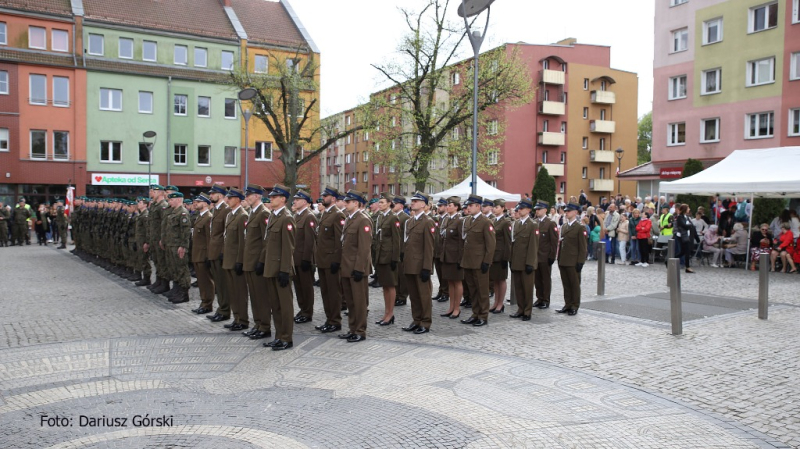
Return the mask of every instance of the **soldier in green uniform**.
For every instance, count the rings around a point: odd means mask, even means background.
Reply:
[[[347,301],[349,332],[339,335],[339,338],[345,339],[349,342],[359,342],[366,339],[368,295],[368,289],[365,279],[372,266],[371,254],[372,240],[372,221],[366,214],[361,212],[360,207],[367,202],[362,193],[354,190],[349,190],[345,198],[346,207],[345,214],[345,223],[342,233],[342,249],[341,278],[344,299]]]
[[[166,224],[162,238],[167,256],[167,262],[170,266],[169,270],[174,276],[175,282],[179,287],[179,292],[170,297],[170,302],[178,304],[189,301],[189,291],[191,280],[186,262],[187,254],[191,232],[191,225],[188,212],[183,206],[183,194],[178,191],[168,194],[169,204],[172,209],[171,213],[165,217]]]
[[[518,311],[509,317],[513,318],[520,318],[524,321],[530,321],[532,311],[535,276],[534,272],[538,264],[539,222],[533,219],[530,215],[533,205],[531,199],[522,199],[517,206],[520,218],[512,223],[509,237],[512,243],[511,258],[511,269],[513,273],[513,287],[515,291],[515,298],[518,304]]]
[[[134,249],[134,269],[141,273],[141,279],[134,284],[137,286],[147,286],[151,284],[151,267],[149,257],[149,253],[144,251],[144,245],[148,242],[149,220],[148,199],[144,197],[139,197],[137,203],[138,214],[135,221],[134,240],[136,245]]]
[[[398,281],[395,298],[395,306],[402,306],[407,304],[408,294],[408,287],[406,283],[406,279],[404,275],[404,249],[405,243],[403,237],[400,240],[400,261],[398,265]],[[393,198],[393,212],[399,220],[401,232],[405,227],[405,222],[409,219],[409,215],[404,210],[406,203],[406,199],[403,197],[397,196]]]
[[[373,244],[375,248],[375,256],[376,278],[382,287],[385,305],[385,311],[382,319],[375,323],[382,326],[394,323],[394,307],[396,299],[396,287],[398,283],[398,277],[402,275],[398,270],[400,259],[400,249],[401,233],[400,222],[397,216],[391,211],[393,198],[387,191],[380,195],[378,203],[378,212],[376,217]]]
[[[268,281],[268,296],[275,327],[275,339],[262,345],[276,351],[289,349],[293,347],[293,332],[294,316],[292,290],[290,286],[290,281],[294,271],[293,255],[295,247],[295,223],[291,214],[285,206],[291,194],[287,187],[276,184],[269,194],[272,209],[267,226],[265,240],[261,258],[264,265],[263,275]]]
[[[436,227],[433,220],[429,215],[424,213],[425,206],[429,204],[430,198],[422,192],[416,192],[411,198],[411,206],[412,216],[406,221],[403,234],[407,252],[404,257],[404,274],[409,290],[413,322],[401,330],[418,334],[428,333],[432,322],[432,305],[430,300],[432,292],[431,275],[434,268],[433,262]]]
[[[14,212],[14,218],[13,239],[12,243],[21,246],[24,240],[29,245],[30,234],[29,221],[33,215],[29,207],[26,203],[24,197],[20,197],[18,203],[15,207]]]
[[[339,270],[341,261],[341,237],[345,218],[343,213],[335,204],[340,193],[333,187],[326,187],[322,194],[324,210],[318,220],[318,231],[317,235],[315,259],[318,268],[320,281],[320,288],[326,319],[325,323],[314,328],[324,333],[341,330],[341,308],[342,300]]]
[[[165,292],[169,290],[168,272],[164,249],[160,246],[161,236],[161,227],[162,217],[168,212],[169,206],[165,200],[166,194],[163,186],[157,185],[152,185],[150,190],[151,202],[149,209],[148,234],[148,241],[144,246],[144,251],[150,253],[150,257],[154,264],[156,269],[156,282],[148,287],[151,292],[158,294]]]
[[[509,262],[511,258],[511,241],[510,237],[511,223],[505,214],[505,200],[501,199],[493,200],[492,217],[493,225],[495,230],[496,244],[495,251],[490,272],[490,282],[493,282],[495,292],[494,303],[490,311],[495,314],[504,312],[504,302],[507,289],[507,285]]]
[[[489,308],[489,270],[494,254],[496,243],[494,228],[493,224],[485,215],[481,213],[482,197],[471,194],[466,202],[468,215],[464,223],[464,248],[460,265],[464,270],[464,277],[472,304],[472,317],[460,321],[464,324],[470,324],[474,326],[483,326],[487,324]]]
[[[435,242],[434,263],[436,270],[437,277],[439,281],[439,288],[437,293],[438,294],[431,299],[441,302],[445,302],[449,301],[449,292],[448,283],[444,278],[442,272],[442,256],[441,251],[442,247],[441,240],[440,227],[444,218],[448,214],[446,213],[447,201],[445,198],[440,198],[437,203],[437,212],[435,218],[433,217],[437,231],[435,234]]]
[[[8,247],[8,223],[10,220],[11,214],[7,207],[0,200],[0,247]]]
[[[571,316],[576,315],[580,306],[581,291],[580,286],[581,281],[580,274],[587,256],[587,233],[585,228],[577,219],[581,206],[574,202],[570,202],[566,207],[566,221],[560,230],[558,261],[564,291],[565,303],[564,307],[556,312],[561,313],[566,313]]]

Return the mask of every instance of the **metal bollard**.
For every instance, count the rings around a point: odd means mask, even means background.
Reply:
[[[758,318],[764,320],[768,320],[768,284],[769,280],[770,258],[770,254],[761,254],[759,260],[759,287]]]
[[[676,243],[674,239],[675,238],[672,238],[668,240],[667,256],[667,260],[669,260],[675,258],[676,247],[675,249]],[[669,281],[669,276],[668,278],[667,284],[668,288],[670,286]]]
[[[681,295],[680,272],[680,260],[676,258],[670,258],[668,261],[668,282],[670,290],[671,310],[671,315],[672,335],[682,335],[682,302]]]
[[[605,296],[605,248],[606,242],[601,241],[596,243],[596,247],[597,267],[598,271],[597,280],[597,296]]]

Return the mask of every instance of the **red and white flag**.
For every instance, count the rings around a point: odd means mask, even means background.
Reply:
[[[69,216],[71,212],[72,206],[73,208],[74,193],[75,187],[67,187],[67,189],[64,212],[65,212],[65,215]]]

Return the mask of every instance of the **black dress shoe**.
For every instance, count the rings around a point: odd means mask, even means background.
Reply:
[[[438,293],[436,296],[432,297],[432,300],[438,301],[440,299],[444,296],[442,293]]]
[[[249,335],[249,338],[253,340],[262,339],[266,338],[271,336],[271,332],[256,331],[255,333]]]
[[[313,321],[311,317],[302,316],[299,316],[294,319],[294,323],[301,324]]]
[[[245,324],[235,323],[228,329],[231,331],[238,331],[246,329],[248,329],[249,325]]]
[[[477,327],[484,326],[488,324],[488,321],[479,319],[472,323],[473,326]]]
[[[491,313],[495,314],[499,314],[504,313],[504,306],[503,304],[500,310],[494,309],[491,310]]]
[[[284,342],[279,340],[279,342],[272,346],[272,350],[275,351],[287,350],[293,347],[293,342]]]
[[[412,323],[407,326],[402,328],[403,331],[408,331],[406,332],[414,331],[420,327],[419,325]]]
[[[449,312],[449,313],[440,314],[441,317],[449,317],[447,318],[451,317],[452,313],[453,312]]]
[[[525,315],[522,317],[522,321],[530,321],[531,319],[531,315]]]
[[[257,328],[255,325],[254,327],[248,330],[243,331],[242,334],[243,335],[248,337],[253,334],[257,332],[258,332]]]
[[[385,326],[389,325],[394,324],[395,320],[395,318],[393,315],[388,321],[380,320],[374,323],[381,326]]]
[[[192,287],[196,287],[194,288],[198,287],[198,283],[199,282],[195,281],[190,284],[191,286]]]
[[[464,324],[473,324],[478,321],[479,321],[478,319],[474,317],[470,317],[470,318],[463,320],[461,320],[461,323]]]
[[[462,306],[467,309],[471,309],[472,307],[471,301],[466,303]]]
[[[570,317],[571,316],[577,315],[578,311],[579,310],[574,309],[570,309],[567,313]]]
[[[347,342],[349,343],[360,342],[366,340],[366,337],[362,335],[352,334],[351,336],[347,338]]]
[[[448,295],[444,295],[443,297],[438,300],[438,302],[448,302],[450,298],[449,297]]]
[[[314,326],[315,330],[321,331],[324,328],[328,326],[328,323],[326,322],[320,325]]]
[[[236,323],[234,322],[226,324],[223,327],[227,329],[231,329],[232,327],[236,325]]]
[[[319,330],[323,333],[327,333],[339,331],[342,329],[341,325],[332,325],[328,324],[325,328]]]
[[[407,304],[407,300],[396,300],[395,302],[395,306],[405,306]]]
[[[510,317],[508,318],[522,318],[524,315],[522,313],[517,312],[508,316]]]
[[[213,318],[211,318],[211,321],[214,322],[226,321],[230,319],[230,316],[227,316],[217,315]]]
[[[207,314],[213,311],[209,308],[201,308],[203,307],[193,310],[195,314]]]
[[[545,309],[549,308],[549,303],[539,303],[538,305],[534,304],[534,308],[535,307],[539,309]]]
[[[560,314],[567,313],[571,310],[565,307],[564,307],[564,308],[557,310],[556,309],[556,313],[562,313]]]
[[[349,332],[346,332],[348,333],[338,335],[338,338],[343,339],[347,339],[356,334],[353,334]]]
[[[261,345],[264,347],[272,347],[276,344],[282,342],[278,339],[276,339],[269,342],[266,342]]]
[[[460,316],[460,311],[459,314],[455,315],[452,315],[448,318],[453,319],[458,319]]]
[[[428,327],[424,327],[420,326],[412,332],[415,334],[421,334],[430,332]]]

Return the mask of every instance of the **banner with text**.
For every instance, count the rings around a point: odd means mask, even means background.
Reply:
[[[123,174],[101,173],[92,173],[92,185],[119,186],[146,186],[159,183],[159,175],[156,174],[150,175],[150,182],[148,182],[148,176],[145,174]]]

